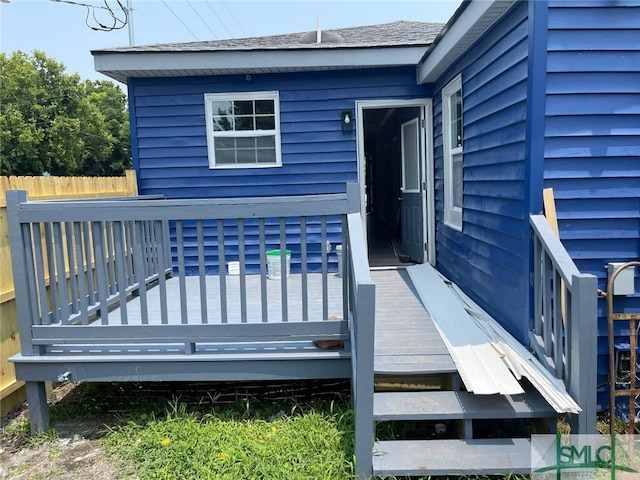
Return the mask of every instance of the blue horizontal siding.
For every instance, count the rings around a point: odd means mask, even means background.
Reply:
[[[354,108],[356,100],[383,98],[415,98],[429,96],[428,88],[416,85],[414,67],[403,68],[286,74],[253,75],[249,83],[243,76],[158,78],[134,79],[132,94],[135,98],[137,127],[140,193],[161,191],[172,199],[201,195],[208,185],[211,190],[203,196],[242,196],[304,194],[303,185],[310,185],[309,192],[322,193],[321,185],[328,191],[344,189],[344,182],[357,180],[355,132],[345,134],[341,130],[340,111],[345,108]],[[204,112],[204,93],[259,91],[279,90],[281,119],[282,164],[280,168],[218,170],[209,170]],[[323,168],[315,168],[319,164],[330,165]],[[163,179],[160,169],[168,173]],[[236,175],[244,180],[233,179]]]
[[[526,341],[529,320],[527,311],[528,279],[524,270],[529,221],[525,217],[525,150],[527,105],[528,51],[527,36],[528,32],[527,7],[523,1],[517,5],[490,30],[435,84],[434,107],[434,141],[437,248],[437,267],[522,341]],[[444,191],[441,89],[461,71],[463,86],[463,152],[463,229],[461,233],[444,225]]]
[[[610,72],[554,72],[554,75],[549,77],[546,84],[546,91],[548,94],[567,93],[566,85],[573,84],[572,93],[576,94],[587,93],[620,93],[625,94],[636,93],[640,93],[640,81],[638,81],[638,70],[625,72],[616,72],[616,82],[611,84],[609,80]]]
[[[385,69],[254,75],[249,82],[245,76],[185,77],[169,78],[138,78],[133,80],[130,92],[135,110],[137,149],[139,190],[141,194],[163,194],[170,198],[193,198],[300,195],[344,192],[346,182],[357,181],[356,132],[342,133],[341,109],[354,109],[357,100],[428,98],[431,94],[430,87],[416,85],[415,67]],[[251,91],[279,91],[282,167],[210,170],[208,159],[204,99],[205,93],[253,92]],[[245,243],[249,271],[256,272],[259,267],[257,232],[248,228]],[[238,242],[232,229],[226,232],[228,246],[227,260],[236,260]],[[300,235],[287,234],[287,246],[294,251],[293,270],[298,268],[296,253],[300,248]],[[211,246],[207,252],[207,268],[217,271],[216,248]],[[330,241],[339,242],[340,222],[329,225]],[[320,251],[319,235],[309,235],[311,253]],[[193,268],[197,252],[188,246],[186,254],[188,268]],[[313,257],[311,267],[317,266],[318,258]],[[213,245],[214,238],[206,238]]]
[[[598,72],[605,73],[612,72],[626,72],[633,73],[637,72],[637,65],[640,64],[640,52],[632,51],[581,51],[577,57],[575,51],[551,51],[548,55],[547,68],[548,72],[562,72],[569,73],[576,72],[580,73],[583,72],[587,73]]]
[[[551,1],[549,11],[548,61],[549,69],[546,88],[546,122],[544,136],[544,172],[546,185],[554,188],[561,239],[580,270],[597,276],[599,289],[606,290],[606,264],[611,261],[623,262],[640,258],[640,29],[640,2],[577,1],[569,2]],[[599,300],[598,382],[606,382],[608,373],[608,355],[605,301]],[[624,299],[616,298],[616,311],[640,312],[640,298],[638,290],[635,297]],[[598,407],[608,408],[606,388],[598,393]],[[628,333],[618,326],[616,341],[624,341]]]

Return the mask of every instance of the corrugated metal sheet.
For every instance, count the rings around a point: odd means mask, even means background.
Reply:
[[[554,187],[561,239],[581,271],[594,274],[599,278],[599,288],[606,290],[606,263],[610,261],[625,261],[640,258],[640,29],[640,2],[551,1],[548,14],[548,71],[546,92],[545,155],[544,173],[546,186]],[[602,300],[599,305],[598,384],[607,380],[606,307]],[[640,311],[640,301],[636,298],[616,299],[616,310]],[[599,394],[599,408],[606,408],[608,401],[604,391]]]
[[[356,132],[343,133],[341,129],[341,109],[355,109],[355,100],[428,97],[431,93],[430,87],[416,85],[415,67],[385,69],[255,75],[163,78],[136,78],[131,80],[134,88],[130,91],[135,107],[135,131],[139,186],[141,194],[164,194],[172,198],[267,196],[334,193],[344,191],[346,181],[357,181]],[[279,90],[282,152],[282,168],[210,170],[208,164],[204,100],[204,93],[263,91]],[[246,233],[249,246],[248,271],[258,270],[254,233],[249,226]],[[318,222],[310,224],[309,239],[312,251],[320,252]],[[340,242],[340,225],[334,221],[329,224],[328,238],[334,245]],[[299,236],[291,235],[287,240],[294,251],[299,249]],[[208,260],[212,272],[217,272],[214,247]],[[238,241],[231,230],[225,234],[232,247]]]
[[[434,98],[434,134],[436,174],[437,267],[449,278],[457,283],[494,317],[502,320],[508,330],[523,342],[528,328],[527,294],[528,285],[525,268],[525,247],[528,240],[528,221],[525,215],[525,158],[527,75],[527,8],[523,1],[510,12],[484,37],[444,76],[437,83]],[[440,89],[461,70],[463,79],[464,169],[463,232],[457,232],[443,224],[444,195],[441,100]]]

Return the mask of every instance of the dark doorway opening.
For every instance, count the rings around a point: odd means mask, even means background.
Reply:
[[[375,267],[405,265],[409,260],[403,252],[401,238],[402,228],[401,205],[402,191],[401,124],[420,117],[420,107],[398,107],[396,108],[368,108],[363,110],[366,209],[367,217],[367,237],[370,266]]]

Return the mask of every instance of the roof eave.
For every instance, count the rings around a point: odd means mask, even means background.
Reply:
[[[415,66],[425,53],[427,46],[407,46],[352,48],[341,48],[310,50],[236,51],[180,52],[110,52],[100,51],[94,52],[95,70],[121,82],[133,77],[165,77],[243,74],[346,69],[351,68],[387,67],[411,65]]]
[[[435,82],[439,76],[467,51],[478,39],[502,17],[518,0],[470,0],[463,5],[441,32],[422,58],[418,65],[417,76],[418,84]]]

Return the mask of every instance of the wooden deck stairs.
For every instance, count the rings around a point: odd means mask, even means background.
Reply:
[[[546,433],[558,415],[534,388],[525,388],[525,393],[517,395],[478,395],[465,391],[455,366],[435,325],[420,300],[405,269],[373,270],[372,277],[377,286],[375,349],[376,390],[374,394],[374,422],[377,426],[375,438],[388,437],[375,443],[373,454],[373,472],[375,476],[414,476],[421,477],[446,475],[530,473],[530,429],[534,428],[539,433]],[[514,435],[514,427],[519,427],[519,435]]]

